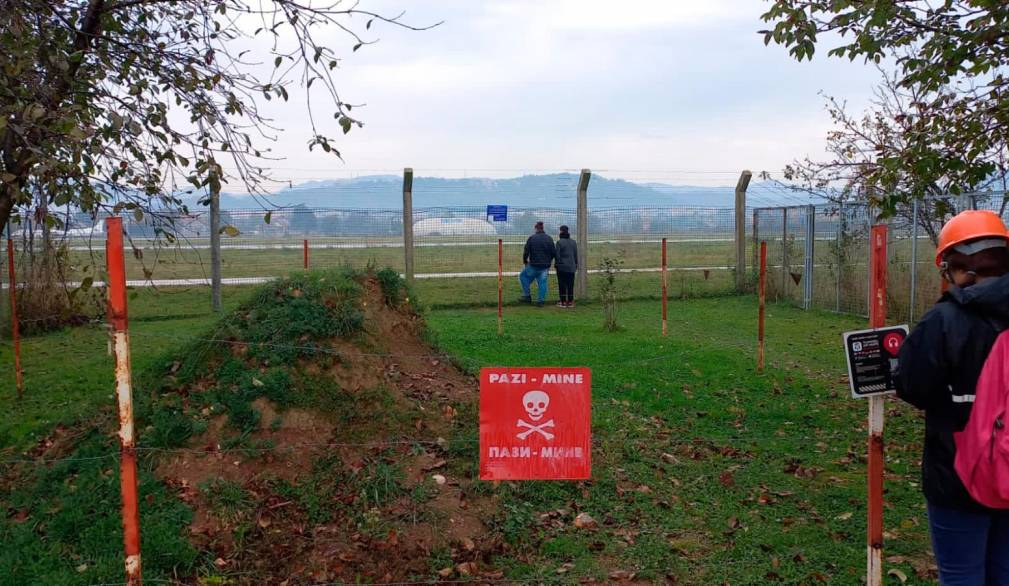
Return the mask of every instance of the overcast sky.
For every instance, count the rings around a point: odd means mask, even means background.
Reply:
[[[618,2],[595,0],[363,0],[362,7],[392,14],[406,8],[405,19],[416,26],[444,20],[442,26],[421,33],[384,26],[371,27],[379,42],[351,54],[352,40],[338,37],[333,45],[347,56],[335,76],[345,101],[367,103],[367,107],[353,110],[366,124],[340,141],[345,164],[319,153],[309,154],[305,146],[309,130],[297,95],[284,107],[269,106],[284,132],[274,151],[287,159],[274,164],[275,176],[300,181],[414,167],[418,173],[445,175],[514,175],[522,171],[570,170],[585,167],[614,176],[688,184],[732,184],[740,169],[776,171],[795,157],[821,155],[829,122],[819,91],[844,98],[856,109],[864,107],[879,74],[872,66],[819,56],[813,62],[795,63],[781,46],[763,46],[760,15],[768,6],[764,0],[625,0]]]

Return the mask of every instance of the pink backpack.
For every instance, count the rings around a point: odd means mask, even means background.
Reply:
[[[954,433],[956,448],[955,469],[971,496],[978,502],[990,508],[1009,509],[1009,434],[1005,429],[1009,407],[1009,330],[999,335],[984,364],[975,390],[975,400],[967,425],[963,431]]]

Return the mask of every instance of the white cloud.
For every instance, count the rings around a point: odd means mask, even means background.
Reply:
[[[727,0],[626,0],[619,2],[608,0],[554,0],[549,2],[531,1],[489,3],[489,13],[510,20],[523,19],[541,26],[558,30],[599,31],[639,31],[715,24],[739,15],[739,2]]]
[[[275,164],[278,176],[296,180],[340,176],[362,169],[554,169],[578,168],[725,171],[729,177],[740,168],[775,171],[796,157],[821,154],[828,123],[819,89],[863,104],[878,73],[858,63],[820,58],[811,63],[796,64],[780,46],[764,47],[758,34],[763,3],[734,0],[603,1],[599,0],[512,1],[474,2],[468,0],[385,0],[372,8],[391,13],[407,6],[409,19],[416,24],[445,19],[445,24],[428,32],[409,32],[385,26],[376,33],[383,41],[352,54],[348,48],[336,78],[343,99],[368,106],[355,111],[367,124],[339,140],[346,164],[304,148],[309,132],[300,91],[292,91],[290,104],[269,103],[265,108],[285,130],[272,150],[288,159]]]

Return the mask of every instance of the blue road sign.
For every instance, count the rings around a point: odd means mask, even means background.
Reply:
[[[507,222],[507,205],[487,205],[486,210],[488,221],[499,222]]]

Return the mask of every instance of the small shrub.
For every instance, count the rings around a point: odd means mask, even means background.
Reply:
[[[396,308],[403,302],[406,290],[406,283],[395,269],[389,268],[383,268],[374,274],[380,285],[386,305]]]
[[[604,313],[604,330],[610,332],[618,331],[620,327],[617,319],[617,303],[623,286],[618,280],[620,269],[624,263],[623,258],[619,257],[604,257],[599,265],[601,281],[599,288],[599,294]]]
[[[144,434],[144,442],[147,446],[157,448],[173,448],[181,446],[194,434],[193,420],[186,414],[180,410],[162,408],[155,410],[151,418],[151,429]]]

